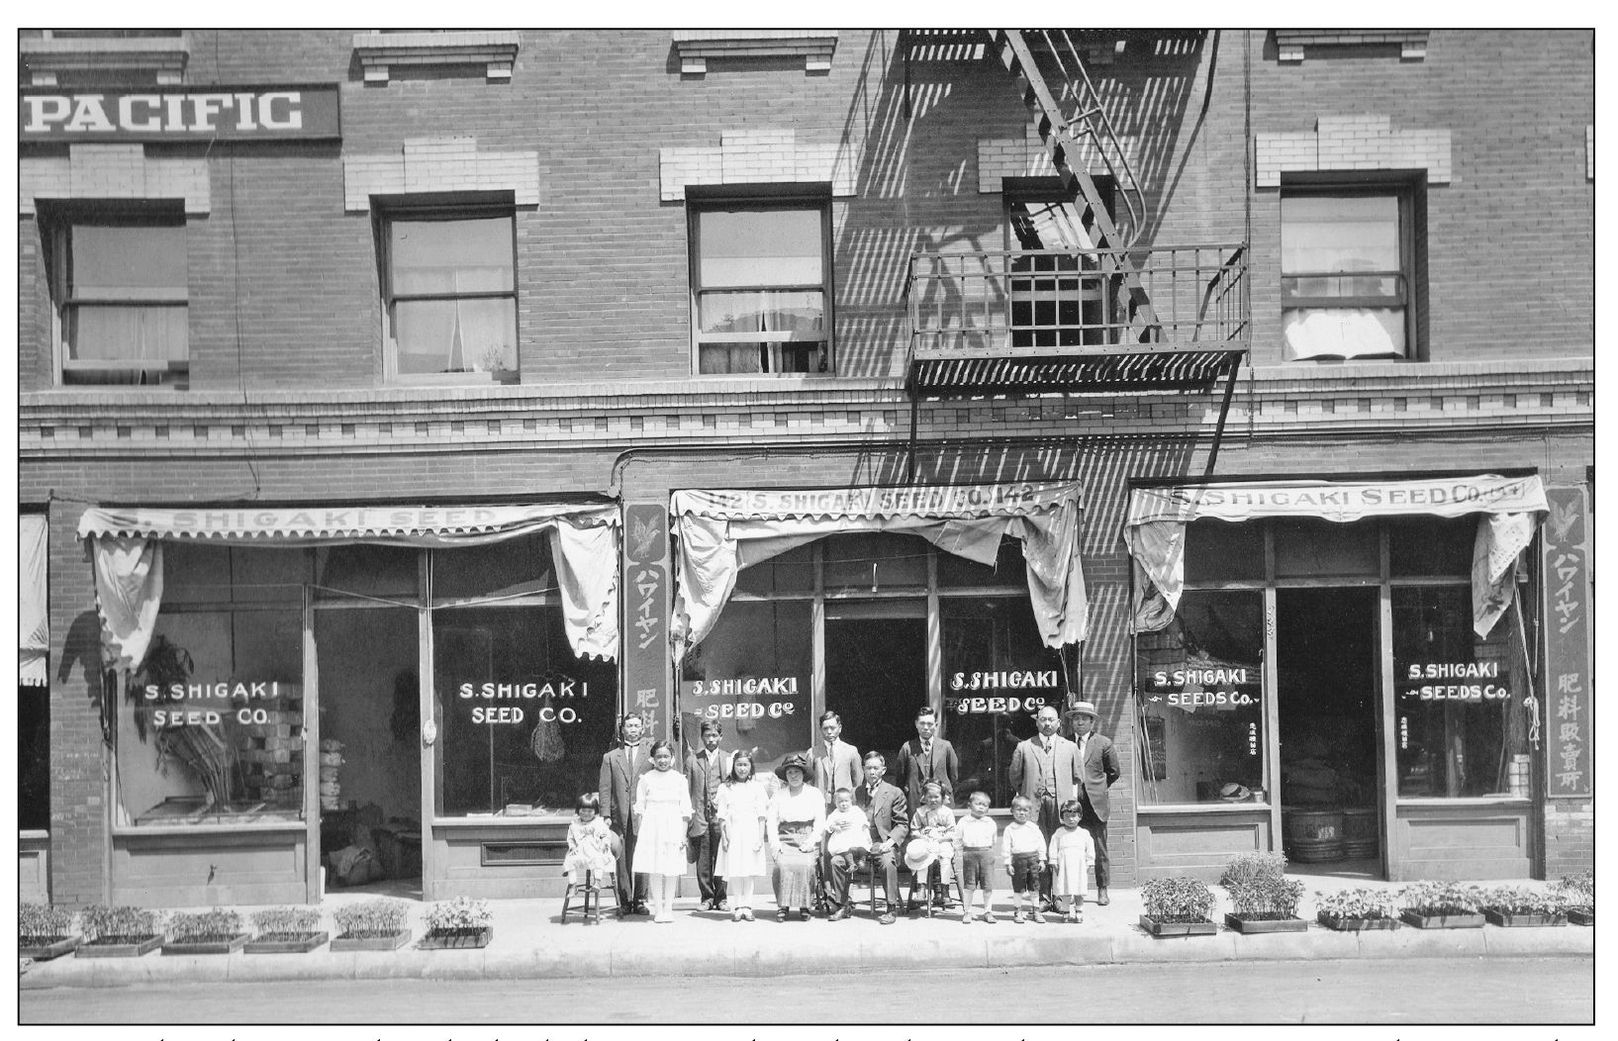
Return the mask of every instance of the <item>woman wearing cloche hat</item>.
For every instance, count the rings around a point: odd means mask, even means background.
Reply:
[[[806,784],[810,771],[807,759],[801,754],[788,755],[774,771],[786,784],[776,792],[769,805],[767,830],[774,859],[772,878],[778,908],[777,921],[786,921],[793,906],[798,908],[802,920],[808,920],[814,882],[814,868],[820,836],[824,828],[825,804],[819,790]]]

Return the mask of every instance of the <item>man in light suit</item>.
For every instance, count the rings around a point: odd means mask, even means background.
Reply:
[[[1091,836],[1095,847],[1096,902],[1100,905],[1109,905],[1108,883],[1110,876],[1110,862],[1107,847],[1107,822],[1109,818],[1109,788],[1121,776],[1115,749],[1109,738],[1095,732],[1099,720],[1094,703],[1082,701],[1075,704],[1071,712],[1078,737],[1081,816],[1080,823]]]
[[[904,791],[884,780],[886,765],[884,757],[880,753],[873,751],[866,754],[864,766],[865,781],[854,790],[855,803],[867,815],[871,830],[871,858],[883,875],[887,906],[878,921],[882,924],[893,924],[896,919],[895,909],[899,907],[899,887],[897,866],[908,831],[909,809]],[[837,914],[847,918],[848,871],[846,867],[839,870],[834,861],[833,878],[843,903]]]
[[[688,824],[687,859],[693,864],[704,910],[728,911],[725,880],[715,876],[714,870],[722,836],[722,830],[715,803],[720,787],[730,770],[732,754],[721,750],[722,728],[718,720],[704,720],[699,728],[703,747],[686,755],[685,768],[693,814]]]
[[[650,758],[640,746],[645,724],[638,715],[625,715],[620,724],[620,744],[603,755],[599,780],[600,810],[619,839],[616,886],[619,915],[646,914],[647,881],[644,875],[636,875],[631,868],[636,838],[633,809],[638,778],[651,767]]]
[[[820,728],[823,735],[822,743],[809,750],[807,757],[813,765],[813,781],[820,790],[829,809],[833,803],[832,795],[840,786],[855,790],[862,782],[862,771],[859,753],[856,747],[840,740],[841,725],[840,718],[835,712],[827,711],[820,718]]]
[[[898,777],[905,789],[909,808],[922,806],[921,793],[922,785],[929,780],[936,780],[943,786],[946,805],[954,806],[954,793],[957,787],[959,771],[959,761],[956,751],[948,740],[936,736],[938,724],[935,710],[930,706],[923,706],[917,713],[915,722],[918,738],[907,741],[898,751],[896,762]]]
[[[1068,800],[1076,798],[1079,787],[1079,760],[1077,744],[1059,735],[1060,717],[1056,706],[1046,705],[1039,710],[1036,718],[1039,734],[1019,743],[1013,754],[1008,778],[1014,791],[1031,800],[1036,812],[1036,821],[1047,845],[1059,825],[1059,807]],[[1041,911],[1051,910],[1051,872],[1048,864],[1040,879]]]

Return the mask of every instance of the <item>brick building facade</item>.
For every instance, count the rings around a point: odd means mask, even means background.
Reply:
[[[1383,485],[1504,475],[1593,504],[1593,38],[1588,32],[1453,31],[1333,38],[1273,30],[1061,35],[1080,51],[1109,123],[1104,145],[1070,139],[1059,170],[1013,72],[1005,35],[879,31],[382,33],[192,30],[113,40],[60,32],[21,38],[18,328],[20,511],[48,516],[48,686],[21,690],[49,741],[44,814],[24,823],[24,881],[58,901],[253,902],[314,896],[323,857],[362,820],[395,874],[419,840],[425,894],[514,894],[557,883],[561,828],[621,705],[668,731],[707,669],[758,653],[756,625],[800,626],[803,646],[772,661],[799,681],[803,746],[812,714],[898,679],[871,656],[890,635],[921,685],[885,704],[881,736],[846,730],[857,746],[895,749],[922,700],[945,714],[944,736],[985,749],[1028,733],[1026,719],[975,718],[946,687],[958,653],[990,673],[1060,659],[1060,699],[1095,701],[1122,763],[1107,834],[1120,884],[1175,870],[1208,874],[1241,849],[1330,845],[1310,815],[1348,802],[1373,812],[1371,871],[1385,877],[1556,877],[1592,863],[1589,780],[1556,778],[1590,762],[1590,729],[1567,766],[1562,711],[1550,675],[1589,685],[1589,658],[1549,638],[1560,578],[1536,534],[1500,628],[1425,659],[1395,633],[1407,607],[1450,623],[1467,587],[1475,513],[1355,520],[1365,560],[1284,570],[1289,546],[1335,539],[1278,516],[1190,523],[1184,595],[1233,633],[1250,605],[1264,620],[1257,657],[1224,660],[1256,693],[1249,740],[1215,712],[1163,716],[1142,673],[1156,646],[1180,662],[1221,660],[1173,624],[1159,637],[1130,622],[1144,580],[1122,538],[1140,489],[1298,479]],[[287,732],[236,749],[303,764],[295,813],[253,817],[250,755],[226,756],[219,790],[186,779],[185,752],[146,726],[137,669],[103,673],[93,547],[140,525],[80,532],[87,510],[315,510],[496,505],[654,506],[678,536],[680,491],[1078,485],[1086,639],[1046,652],[1019,613],[999,642],[971,643],[997,611],[1026,612],[1020,568],[957,576],[949,554],[910,535],[834,534],[743,570],[731,613],[677,665],[675,573],[660,572],[655,706],[634,699],[635,565],[613,561],[625,648],[616,666],[586,665],[553,568],[514,594],[490,576],[513,562],[431,526],[353,546],[341,525],[217,544],[141,528],[169,550],[168,635],[191,634],[192,681],[285,683]],[[1286,688],[1325,680],[1289,670],[1308,642],[1285,627],[1343,588],[1366,600],[1342,645],[1363,649],[1361,762],[1290,760],[1287,713],[1324,727]],[[581,745],[565,727],[498,732],[461,777],[460,681],[560,683],[589,673],[598,695]],[[920,357],[950,344],[1008,357],[1155,356],[1134,375],[1034,387],[987,380],[919,393]],[[1499,659],[1518,673],[1508,705],[1439,706],[1427,755],[1403,705],[1405,667]],[[123,273],[142,290],[95,282],[92,228],[178,230],[180,277]],[[366,605],[409,610],[397,651],[320,668]],[[1135,321],[1105,295],[1176,258],[1192,279],[1150,283],[1152,313],[1197,331],[1129,342]],[[510,255],[463,262],[464,240],[415,252],[409,234],[460,218],[510,234]],[[502,674],[503,596],[526,645],[551,622],[573,645]],[[1220,574],[1198,562],[1208,547],[1198,523],[1254,533],[1252,570]],[[1174,383],[1161,356],[1219,348],[1239,355],[1231,378]],[[1282,806],[1290,777],[1365,774],[1358,797]],[[276,92],[330,95],[331,120],[271,133]],[[1074,193],[1074,175],[1100,188],[1139,255],[1123,258]],[[1464,564],[1401,585],[1402,535]],[[759,242],[749,221],[819,213],[822,232]],[[1237,303],[1230,324],[1204,327],[1197,297],[1219,278]],[[1334,236],[1396,259],[1316,270]],[[442,366],[415,350],[430,313],[455,317]],[[195,96],[212,96],[217,126],[240,120],[251,93],[265,116],[258,130],[210,133]],[[1031,44],[1040,80],[1069,102],[1086,88],[1049,70],[1050,39]],[[702,317],[707,296],[756,320],[751,341]],[[469,582],[468,625],[443,621],[434,589]],[[1080,214],[1080,242],[1054,236],[1044,206]],[[285,554],[280,581],[248,582],[268,544]],[[257,648],[244,612],[262,609],[282,644]],[[344,759],[342,794],[324,790],[319,752]],[[183,334],[154,332],[153,301],[182,312]],[[1389,337],[1378,351],[1332,345],[1375,327]],[[925,257],[984,266],[929,279]],[[473,334],[496,335],[495,355],[471,357]],[[1520,755],[1532,780],[1505,785]],[[444,739],[416,736],[424,712]],[[342,751],[305,743],[341,733]],[[1035,254],[1080,258],[1050,269]]]

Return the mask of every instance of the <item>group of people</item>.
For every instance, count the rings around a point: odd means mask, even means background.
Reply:
[[[898,865],[903,862],[926,890],[923,907],[950,906],[949,889],[959,883],[961,920],[993,922],[993,866],[996,847],[1013,893],[1013,921],[1045,922],[1047,912],[1080,922],[1093,865],[1097,904],[1108,904],[1107,791],[1120,775],[1113,743],[1096,732],[1095,705],[1081,701],[1071,709],[1079,740],[1062,737],[1058,709],[1044,705],[1035,717],[1039,733],[1017,745],[1011,760],[1012,822],[1001,831],[988,815],[990,799],[984,791],[969,792],[964,816],[953,810],[959,762],[951,743],[938,735],[936,712],[927,706],[916,713],[916,735],[897,752],[897,785],[886,782],[887,761],[879,751],[864,754],[841,738],[841,721],[834,711],[820,716],[821,742],[807,752],[788,755],[774,770],[782,784],[773,791],[757,776],[751,752],[722,750],[723,732],[717,720],[700,727],[701,747],[686,756],[683,773],[674,769],[674,747],[659,739],[643,752],[644,723],[638,716],[623,717],[619,745],[602,757],[599,792],[584,793],[568,835],[567,871],[571,881],[614,878],[620,915],[650,914],[655,922],[671,922],[675,890],[688,865],[694,866],[703,910],[729,912],[735,921],[754,921],[754,878],[770,873],[778,920],[807,919],[818,902],[833,922],[851,917],[850,882],[862,869],[881,874],[887,904],[878,921],[891,925],[900,906]]]

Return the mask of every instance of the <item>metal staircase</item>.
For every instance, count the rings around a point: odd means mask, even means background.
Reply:
[[[990,30],[993,50],[1018,81],[1042,141],[1065,188],[1083,200],[1080,220],[1104,253],[1098,254],[1108,274],[1120,283],[1119,304],[1127,310],[1129,331],[1137,344],[1161,344],[1164,332],[1144,286],[1137,260],[1130,251],[1144,222],[1145,199],[1081,56],[1081,45],[1070,30]],[[1112,210],[1090,174],[1085,157],[1086,146],[1104,166],[1127,213],[1121,227],[1114,219]],[[1067,88],[1061,93],[1052,89],[1046,71]]]

